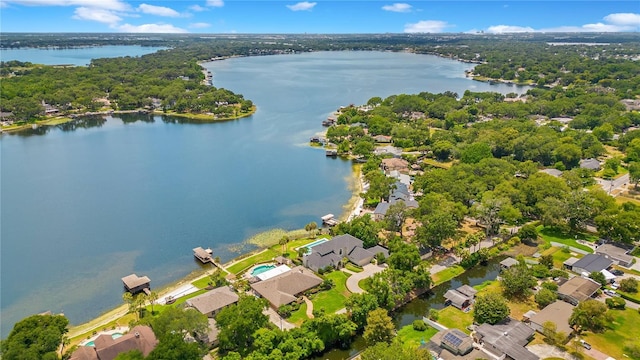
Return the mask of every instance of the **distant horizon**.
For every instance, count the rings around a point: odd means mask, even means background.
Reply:
[[[305,1],[294,1],[174,0],[0,0],[1,17],[0,30],[4,33],[151,33],[234,34],[390,34],[413,33],[446,34],[481,33],[496,34],[534,33],[640,33],[640,7],[636,0],[600,1],[579,0],[559,1],[502,1],[498,0],[476,1],[393,1],[331,1],[327,0]]]

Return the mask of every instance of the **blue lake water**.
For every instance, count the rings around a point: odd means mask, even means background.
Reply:
[[[80,66],[89,64],[91,59],[120,57],[127,56],[135,57],[155,52],[162,49],[167,49],[164,47],[146,47],[135,45],[115,45],[111,46],[104,46],[73,48],[64,49],[46,48],[32,48],[4,49],[0,50],[0,60],[5,61],[16,60],[24,62],[30,62],[38,64],[51,65],[75,65]]]
[[[320,52],[307,54],[238,58],[204,64],[213,73],[215,86],[231,89],[254,101],[259,110],[251,117],[231,122],[195,124],[160,116],[133,115],[94,119],[0,136],[1,170],[0,314],[3,338],[19,318],[46,310],[65,313],[73,325],[84,322],[121,303],[122,286],[120,278],[133,272],[151,277],[152,289],[168,284],[199,268],[191,253],[195,246],[210,247],[224,262],[237,255],[233,247],[256,233],[274,228],[297,229],[327,213],[340,214],[350,195],[351,162],[324,157],[324,151],[307,146],[309,137],[323,130],[320,122],[341,105],[362,104],[372,97],[403,93],[455,91],[461,94],[468,88],[474,91],[525,92],[525,88],[503,85],[491,85],[464,78],[464,73],[471,65],[425,55],[379,52]]]

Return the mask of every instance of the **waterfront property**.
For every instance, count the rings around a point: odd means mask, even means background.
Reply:
[[[563,300],[568,302],[571,304],[576,305],[580,302],[590,298],[601,288],[601,284],[589,278],[581,277],[575,277],[573,278],[561,283],[558,289],[558,297]]]
[[[125,290],[129,292],[133,295],[140,292],[144,292],[148,295],[150,292],[150,279],[146,276],[139,277],[135,274],[131,274],[121,279],[124,285]]]
[[[348,234],[335,237],[331,240],[315,246],[311,250],[311,254],[308,254],[303,257],[303,262],[305,266],[315,271],[329,267],[340,268],[344,266],[348,260],[359,266],[367,264],[379,253],[383,254],[385,258],[389,256],[389,250],[379,245],[364,250],[363,241]]]
[[[455,289],[450,289],[446,292],[444,296],[445,300],[445,305],[452,305],[457,308],[463,310],[470,306],[474,301],[477,290],[476,290],[468,285],[463,285]]]
[[[506,258],[500,262],[501,269],[507,269],[513,266],[518,264],[518,261],[513,258],[509,257]]]
[[[97,337],[94,341],[94,346],[81,346],[72,354],[70,360],[114,360],[119,354],[131,351],[137,350],[141,352],[143,356],[147,356],[154,349],[158,343],[155,335],[150,327],[140,325],[135,327],[128,333],[120,337],[115,339],[110,334],[104,334]]]
[[[485,323],[477,327],[473,335],[477,343],[481,344],[484,350],[492,354],[497,358],[511,360],[539,360],[539,357],[528,350],[525,347],[533,337],[535,332],[533,329],[521,322],[507,317],[506,321],[493,325]]]
[[[235,303],[239,300],[239,296],[227,286],[222,286],[187,300],[186,302],[187,306],[194,308],[204,315],[210,318],[214,317],[218,312],[227,306]]]
[[[285,273],[276,276],[267,280],[261,281],[251,284],[251,288],[259,295],[268,300],[270,304],[274,309],[278,309],[280,306],[288,304],[297,300],[300,294],[321,284],[323,280],[312,272],[300,266],[298,266]]]
[[[435,358],[448,360],[451,359],[473,359],[484,358],[485,355],[480,350],[474,350],[473,343],[473,339],[468,335],[458,329],[450,329],[442,330],[435,334],[425,346]]]
[[[574,306],[567,302],[558,300],[551,304],[550,304],[540,311],[529,317],[528,325],[540,333],[544,333],[544,322],[551,322],[556,326],[556,330],[558,333],[563,332],[566,338],[571,334],[573,330],[569,324],[569,319],[573,311]]]

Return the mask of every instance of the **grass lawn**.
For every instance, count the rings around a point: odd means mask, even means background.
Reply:
[[[470,333],[466,326],[473,324],[473,316],[472,311],[466,313],[452,306],[448,306],[443,309],[438,311],[438,318],[437,322],[449,328],[456,328],[468,334]]]
[[[591,242],[595,242],[597,240],[597,236],[592,235],[583,233],[578,233],[564,234],[559,231],[555,229],[545,227],[541,225],[536,228],[540,236],[547,242],[551,242],[551,241],[574,247],[588,252],[593,254],[593,249],[587,246],[580,244],[576,241],[576,234],[577,238]]]
[[[228,271],[236,275],[241,272],[248,269],[252,266],[259,263],[267,262],[280,255],[280,253],[272,249],[267,249],[256,254],[250,256],[238,262],[227,268]]]
[[[448,169],[453,165],[453,162],[452,161],[446,162],[441,162],[434,159],[424,159],[423,162],[425,164],[431,165],[432,166],[441,168]]]
[[[534,300],[534,296],[532,295],[526,299],[522,300],[513,300],[507,299],[507,303],[510,310],[510,314],[509,316],[519,321],[527,311],[532,310],[536,310],[538,309],[537,305]],[[502,293],[502,289],[499,281],[494,280],[489,284],[484,287],[479,293],[484,293],[493,292]]]
[[[456,266],[450,267],[437,273],[432,276],[432,278],[434,285],[438,285],[455,277],[461,274],[465,271],[461,266],[457,265]]]
[[[429,341],[431,337],[435,335],[438,332],[435,328],[429,327],[424,331],[418,331],[414,330],[412,325],[406,325],[400,329],[397,333],[397,338],[402,342],[404,347],[414,349]]]
[[[347,274],[341,271],[334,271],[324,276],[325,278],[333,280],[335,285],[331,290],[320,292],[314,295],[312,301],[314,305],[314,310],[324,309],[326,313],[332,313],[345,307],[345,301],[351,294],[346,288],[346,281],[348,277]]]
[[[560,248],[556,247],[552,247],[542,252],[542,255],[552,255],[554,263],[554,268],[562,269],[565,261],[571,257],[581,258],[584,255],[577,253],[572,254],[571,252],[565,252]]]
[[[349,262],[345,267],[346,269],[351,271],[355,273],[358,273],[363,271],[363,268],[359,267],[356,266]]]
[[[211,281],[209,275],[206,276],[191,283],[191,284],[200,289],[203,289],[207,287],[209,282]]]
[[[292,312],[291,316],[287,319],[285,319],[289,322],[298,326],[302,325],[303,322],[308,319],[306,315],[307,306],[306,303],[302,303],[297,311],[293,312]]]
[[[614,320],[609,329],[602,333],[585,333],[583,339],[589,343],[595,348],[614,358],[618,359],[631,358],[627,355],[624,355],[623,346],[627,343],[633,341],[638,342],[640,337],[640,313],[634,309],[627,309],[625,310],[610,310]]]

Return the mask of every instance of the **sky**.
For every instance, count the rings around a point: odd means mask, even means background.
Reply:
[[[199,33],[288,33],[293,34],[312,33],[467,33],[472,32],[498,33],[521,32],[640,32],[640,0],[608,1],[575,0],[571,1],[540,0],[536,1],[502,1],[498,0],[476,1],[380,1],[349,0],[281,1],[259,0],[250,1],[234,0],[146,0],[142,1],[122,0],[0,0],[0,32],[48,32]]]

